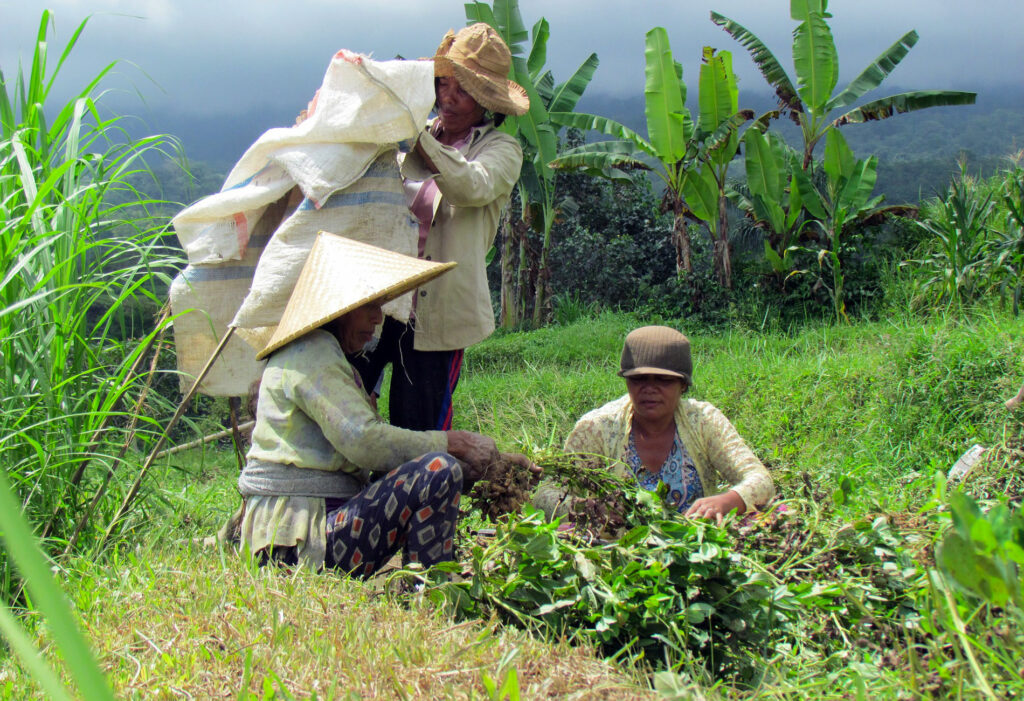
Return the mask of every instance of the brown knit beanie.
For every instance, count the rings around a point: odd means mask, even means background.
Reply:
[[[668,375],[684,379],[688,387],[692,382],[692,364],[689,340],[677,330],[664,326],[646,326],[631,331],[626,337],[621,358],[619,375],[625,377],[640,375]]]

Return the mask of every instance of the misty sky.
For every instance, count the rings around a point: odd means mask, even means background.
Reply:
[[[15,75],[19,59],[28,62],[43,6],[51,8],[57,21],[51,63],[83,17],[93,15],[58,87],[74,89],[109,61],[120,60],[116,76],[105,84],[138,106],[136,92],[146,101],[138,113],[169,111],[223,117],[273,106],[299,109],[318,85],[332,53],[343,47],[385,59],[400,54],[408,58],[431,55],[446,29],[465,25],[463,0],[292,0],[51,0],[0,0],[0,64],[9,82]],[[658,24],[668,29],[674,53],[694,94],[702,45],[733,51],[742,90],[764,91],[764,80],[755,72],[745,50],[708,19],[711,8],[739,22],[759,36],[793,75],[790,58],[791,30],[787,0],[547,0],[519,0],[524,19],[529,26],[543,14],[550,21],[549,62],[558,81],[565,78],[591,52],[597,52],[601,63],[588,92],[618,96],[642,94],[644,33]],[[842,85],[910,28],[919,31],[920,41],[875,96],[896,88],[977,90],[1019,82],[1018,73],[1024,64],[1024,3],[1018,0],[833,0],[831,25],[839,47]]]

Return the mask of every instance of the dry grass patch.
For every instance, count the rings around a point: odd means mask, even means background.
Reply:
[[[82,623],[118,698],[272,698],[277,698],[440,699],[487,698],[485,675],[500,684],[514,668],[522,698],[630,699],[655,697],[644,681],[607,664],[592,650],[559,642],[548,644],[523,632],[479,620],[456,624],[417,596],[385,596],[369,585],[330,574],[319,575],[249,567],[234,556],[201,550],[135,558],[116,566],[94,568],[74,587]],[[23,671],[9,666],[2,673],[18,688],[28,687]]]

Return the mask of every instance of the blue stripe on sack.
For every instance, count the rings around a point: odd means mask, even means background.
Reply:
[[[225,190],[221,192],[225,192],[242,188],[250,184],[254,180],[255,175],[253,175],[236,184]]]
[[[183,271],[182,276],[188,283],[198,283],[245,279],[253,279],[255,271],[255,266],[206,267],[190,266]]]
[[[398,174],[398,166],[396,161],[392,158],[386,159],[377,159],[372,163],[362,177],[396,177]]]
[[[268,232],[250,236],[247,245],[247,249],[260,248],[265,248],[273,236],[274,232]]]
[[[320,209],[329,208],[359,206],[369,204],[380,204],[400,206],[406,206],[404,193],[380,191],[368,191],[370,192],[352,193],[341,192],[332,194]],[[313,202],[307,198],[299,205],[299,210],[314,210]]]

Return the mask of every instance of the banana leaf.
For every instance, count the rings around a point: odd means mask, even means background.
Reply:
[[[936,90],[938,91],[917,91],[898,94],[876,100],[856,108],[837,118],[832,123],[833,127],[851,123],[861,123],[889,118],[896,113],[904,113],[939,106],[970,105],[975,103],[976,93],[970,92]]]
[[[689,169],[683,180],[681,190],[687,205],[696,217],[707,223],[712,233],[716,232],[718,205],[718,186],[711,168],[706,166],[699,171]]]
[[[815,218],[821,220],[827,219],[826,207],[819,193],[811,181],[809,174],[800,167],[799,158],[794,155],[791,167],[793,178],[793,183],[796,187],[795,192],[797,192],[803,207]],[[791,200],[791,211],[793,206]]]
[[[777,59],[758,37],[741,25],[718,13],[711,11],[711,22],[721,27],[747,50],[758,69],[767,82],[774,88],[779,99],[788,107],[799,110],[801,107],[795,87]]]
[[[659,158],[653,146],[642,136],[638,133],[613,120],[595,115],[571,112],[557,112],[553,111],[548,114],[553,123],[570,128],[575,128],[585,131],[597,131],[619,139],[629,141],[638,149],[655,158]]]
[[[645,45],[645,109],[649,142],[660,160],[668,162],[676,161],[684,157],[689,139],[692,133],[688,111],[685,106],[685,96],[676,64],[672,57],[666,30],[661,27],[655,27],[647,33]]]
[[[745,161],[747,184],[752,195],[775,200],[781,199],[782,189],[782,166],[773,153],[766,137],[755,129],[749,129],[744,136],[744,143],[746,144]]]
[[[812,12],[794,31],[793,46],[793,59],[797,77],[798,91],[805,105],[817,115],[825,114],[824,108],[837,84],[838,78],[838,56],[830,28],[821,15]]]
[[[646,163],[639,159],[639,154],[635,145],[630,141],[603,141],[586,144],[564,152],[549,165],[556,169],[577,169],[581,168],[603,172],[609,169],[651,169]]]
[[[842,135],[838,130],[830,129],[826,137],[825,155],[823,164],[827,175],[834,182],[850,178],[858,161]]]
[[[804,21],[812,13],[816,13],[820,15],[828,17],[827,8],[827,0],[791,0],[790,5],[790,14],[792,19],[798,22]]]
[[[549,106],[549,113],[566,112],[573,110],[590,82],[599,64],[598,56],[593,52],[565,82],[559,85],[555,90]]]
[[[726,50],[715,56],[715,50],[705,46],[699,76],[699,110],[698,126],[703,131],[713,131],[729,117],[738,111],[738,92],[736,78],[731,69],[731,55]]]
[[[546,48],[547,42],[550,36],[550,30],[549,25],[546,19],[542,18],[536,22],[532,30],[532,38],[533,38],[531,50],[527,63],[528,72],[532,79],[536,80],[543,69],[546,62]]]
[[[841,108],[853,103],[863,95],[879,86],[884,79],[890,74],[918,41],[918,33],[912,30],[906,34],[884,52],[862,71],[860,75],[847,85],[845,89],[829,101],[825,110],[826,114],[835,109]]]

